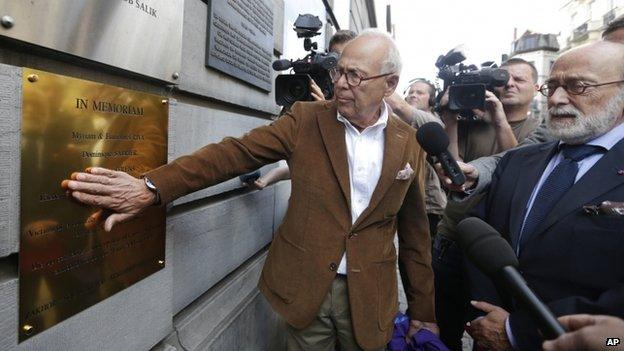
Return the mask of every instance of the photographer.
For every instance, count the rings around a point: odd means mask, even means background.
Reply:
[[[530,106],[537,89],[537,71],[532,64],[521,59],[510,59],[502,64],[501,68],[507,71],[510,77],[505,86],[494,88],[494,93],[485,91],[486,111],[474,111],[479,118],[475,120],[466,119],[458,120],[458,113],[446,110],[441,113],[451,143],[448,148],[456,159],[466,162],[485,156],[492,155],[513,147],[529,135],[541,122],[538,118],[530,115]],[[436,299],[437,303],[436,316],[439,323],[442,341],[452,350],[461,350],[461,339],[463,334],[465,313],[468,304],[463,273],[463,257],[459,248],[455,242],[456,234],[456,225],[478,201],[480,197],[476,196],[461,203],[449,200],[439,227],[433,250],[433,264],[435,275]],[[445,99],[440,103],[445,104]]]
[[[246,185],[253,189],[260,190],[264,189],[266,187],[282,180],[290,179],[290,174],[288,166],[284,164],[270,170],[264,175],[252,182],[246,183]],[[339,30],[330,39],[328,51],[341,55],[343,50],[347,43],[354,39],[357,35],[356,33],[350,30]],[[322,91],[319,86],[315,83],[314,79],[310,79],[310,86],[312,98],[316,101],[324,101],[325,99]]]

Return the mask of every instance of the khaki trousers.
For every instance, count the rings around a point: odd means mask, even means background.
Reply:
[[[351,320],[346,276],[338,275],[333,281],[329,291],[323,302],[317,315],[311,324],[304,329],[296,329],[286,323],[286,347],[287,351],[360,351],[364,350],[357,345],[353,332]],[[384,347],[378,351],[386,350]]]

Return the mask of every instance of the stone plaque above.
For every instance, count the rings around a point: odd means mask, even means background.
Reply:
[[[97,208],[80,204],[68,198],[60,183],[74,172],[95,166],[124,171],[136,177],[167,162],[168,101],[164,97],[30,69],[23,69],[23,92],[21,150],[20,242],[19,261],[19,341],[24,340],[53,326],[163,268],[165,264],[165,207],[151,207],[136,218],[117,226],[110,232],[102,230],[101,221],[108,215]]]
[[[26,1],[0,0],[0,15],[3,19],[3,26],[0,26],[0,35],[88,59],[164,81],[175,82],[180,71],[182,44],[182,26],[184,10],[184,0],[53,0],[36,0]]]
[[[271,91],[272,83],[271,65],[274,42],[273,37],[273,1],[269,0],[208,0],[208,23],[206,45],[206,66],[216,69],[267,91]]]

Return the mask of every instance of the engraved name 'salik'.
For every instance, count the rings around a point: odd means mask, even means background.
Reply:
[[[115,103],[107,101],[101,101],[76,98],[76,109],[89,109],[90,106],[93,111],[108,113],[120,114],[130,116],[144,116],[144,111],[143,107]]]

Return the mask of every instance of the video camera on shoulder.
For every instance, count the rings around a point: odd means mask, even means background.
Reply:
[[[304,49],[311,52],[303,58],[296,60],[282,59],[274,61],[272,66],[275,71],[281,71],[292,68],[295,74],[284,74],[276,76],[275,87],[275,96],[276,104],[286,107],[290,107],[295,101],[309,101],[313,100],[311,94],[310,83],[310,79],[313,79],[322,91],[326,99],[331,99],[333,95],[333,84],[328,70],[336,66],[339,57],[337,53],[320,53],[315,51],[318,47],[316,42],[312,42],[311,38],[320,34],[322,23],[318,17],[310,14],[303,15],[299,15],[294,24],[294,29],[299,38],[304,38]]]
[[[438,77],[444,81],[444,86],[443,93],[448,88],[449,97],[448,109],[452,111],[458,111],[461,117],[468,120],[474,120],[475,116],[472,109],[485,109],[485,90],[493,91],[494,87],[501,87],[506,85],[509,79],[509,75],[507,71],[499,68],[492,62],[485,62],[480,70],[474,65],[465,65],[462,63],[466,58],[465,54],[458,48],[454,48],[445,55],[440,55],[437,60],[435,65],[439,68]],[[441,93],[437,99],[437,106],[442,95]],[[440,106],[435,107],[438,111]]]

